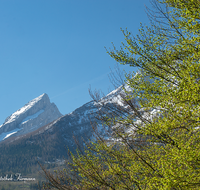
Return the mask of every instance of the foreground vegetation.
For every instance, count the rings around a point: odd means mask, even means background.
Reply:
[[[47,180],[43,187],[46,189],[145,189],[157,189],[161,190],[178,189],[200,189],[200,75],[200,0],[152,0],[154,11],[148,9],[148,14],[151,21],[151,27],[141,25],[138,36],[133,37],[130,32],[126,30],[122,30],[126,41],[119,50],[115,47],[108,51],[109,55],[121,64],[127,64],[131,66],[141,68],[137,75],[133,73],[126,76],[126,83],[133,90],[129,91],[123,90],[127,93],[121,97],[126,109],[121,112],[120,108],[114,111],[113,115],[106,116],[105,113],[100,113],[101,118],[105,123],[109,129],[110,139],[106,139],[96,133],[96,141],[88,143],[84,151],[78,150],[76,154],[71,154],[71,159],[68,163],[65,170],[54,173],[49,173],[43,167]]]

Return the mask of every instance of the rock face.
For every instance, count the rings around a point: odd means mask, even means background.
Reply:
[[[0,127],[0,141],[1,141],[11,136],[17,136],[19,135],[28,133],[37,129],[53,121],[62,116],[55,104],[50,102],[48,95],[44,93],[45,94],[43,94],[27,103],[27,104],[15,112],[6,119],[4,123]]]

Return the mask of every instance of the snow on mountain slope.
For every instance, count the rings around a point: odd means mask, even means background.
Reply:
[[[0,141],[4,140],[8,138],[19,131],[20,129],[17,128],[11,131],[7,132],[4,133],[4,131],[1,135],[0,133]]]
[[[32,107],[38,102],[45,96],[47,95],[45,94],[43,94],[38,97],[34,99],[29,102],[24,106],[15,112],[5,120],[4,125],[10,123],[14,121],[18,118],[20,117],[20,115],[24,113]]]
[[[5,121],[0,127],[0,141],[4,140],[14,135],[15,136],[28,133],[37,129],[45,125],[62,116],[55,104],[50,102],[48,95],[44,93],[38,97],[30,101],[24,106],[18,110],[8,117]]]
[[[23,120],[21,124],[24,124],[29,121],[36,118],[42,113],[45,111],[43,110],[41,110],[36,113],[32,115],[27,117]]]

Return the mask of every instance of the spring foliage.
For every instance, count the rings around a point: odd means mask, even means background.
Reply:
[[[126,42],[118,49],[115,46],[107,53],[114,59],[121,64],[127,64],[133,67],[138,67],[140,71],[136,75],[133,73],[126,76],[126,83],[130,86],[132,90],[126,92],[126,96],[123,96],[123,100],[126,104],[130,111],[125,116],[108,118],[106,122],[112,131],[112,143],[105,140],[99,136],[96,142],[89,142],[84,152],[78,151],[76,155],[71,155],[71,160],[68,164],[68,169],[59,173],[55,178],[64,180],[58,182],[54,182],[48,178],[50,174],[46,173],[49,183],[46,183],[46,188],[49,186],[66,189],[74,188],[75,189],[157,189],[161,190],[176,189],[200,189],[200,76],[200,0],[156,0],[151,2],[155,10],[146,9],[151,22],[150,26],[141,25],[138,36],[132,36],[128,30],[122,30]],[[133,104],[133,100],[137,100],[137,105]],[[68,184],[64,187],[64,183]]]

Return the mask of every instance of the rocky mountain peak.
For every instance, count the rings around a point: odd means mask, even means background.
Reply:
[[[45,93],[30,101],[21,108],[19,109],[8,117],[6,119],[4,123],[0,127],[0,140],[2,139],[3,141],[5,135],[9,133],[10,134],[22,134],[35,130],[44,125],[45,125],[58,118],[63,115],[59,112],[59,111],[55,104],[50,102],[50,100],[47,94]]]

